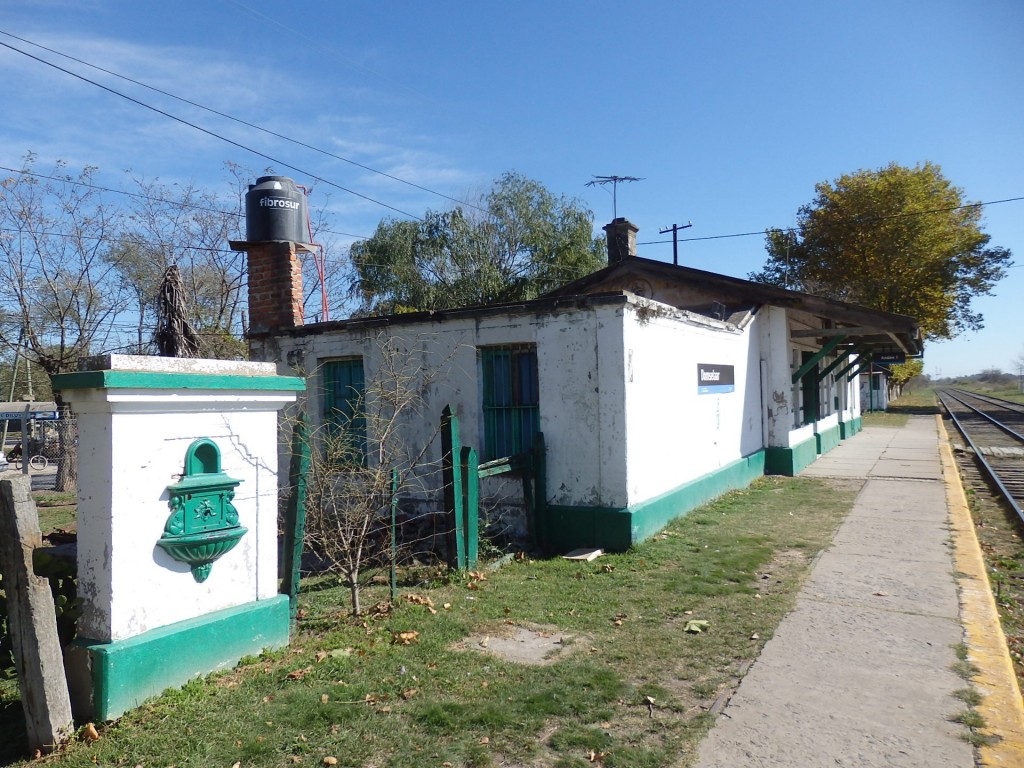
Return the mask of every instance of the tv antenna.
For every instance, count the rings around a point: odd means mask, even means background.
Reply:
[[[611,184],[613,188],[613,218],[617,218],[617,183],[641,181],[645,179],[642,178],[629,176],[621,176],[613,175],[611,176],[594,176],[593,179],[585,184],[587,186],[595,186]]]

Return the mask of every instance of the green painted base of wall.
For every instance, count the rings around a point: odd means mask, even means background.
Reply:
[[[819,432],[815,436],[817,453],[820,455],[826,453],[839,445],[841,441],[841,432],[839,424]]]
[[[88,652],[91,669],[93,717],[98,721],[111,720],[168,689],[180,686],[193,678],[234,666],[243,656],[259,654],[263,649],[287,646],[289,637],[289,600],[285,594],[273,598],[227,609],[150,631],[127,640],[99,643],[80,638],[74,642]]]
[[[815,436],[791,448],[771,447],[765,449],[765,474],[793,476],[816,460],[818,453],[817,440]]]
[[[745,487],[765,473],[765,452],[759,451],[659,496],[628,508],[557,506],[549,505],[546,509],[545,548],[554,552],[563,552],[582,547],[599,547],[608,551],[622,551],[658,532],[669,522],[708,501],[728,491]]]
[[[862,428],[862,418],[859,416],[848,421],[840,422],[840,437],[844,440],[853,436],[860,432]]]

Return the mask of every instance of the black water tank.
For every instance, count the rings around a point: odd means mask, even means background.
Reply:
[[[307,205],[305,196],[290,178],[281,176],[265,176],[257,179],[255,184],[250,186],[246,196],[246,238],[247,242],[287,241],[305,243],[310,243],[307,221]]]

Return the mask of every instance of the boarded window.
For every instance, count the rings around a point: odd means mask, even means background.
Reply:
[[[366,423],[363,409],[365,394],[365,380],[362,358],[348,358],[324,362],[322,366],[323,386],[323,419],[328,428],[328,434],[333,446],[334,457],[357,463],[366,463]]]
[[[481,349],[484,428],[484,461],[527,452],[531,449],[539,429],[539,397],[537,355],[535,345],[508,347],[487,347]]]

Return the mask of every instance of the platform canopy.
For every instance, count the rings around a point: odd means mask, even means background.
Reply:
[[[820,327],[792,331],[792,338],[814,339],[833,348],[854,348],[861,356],[905,358],[920,357],[923,353],[923,339],[917,320],[909,316],[885,312],[858,305],[706,271],[632,256],[546,294],[546,299],[619,290],[626,290],[662,303],[725,320],[764,305],[776,306],[800,312],[818,318]]]

